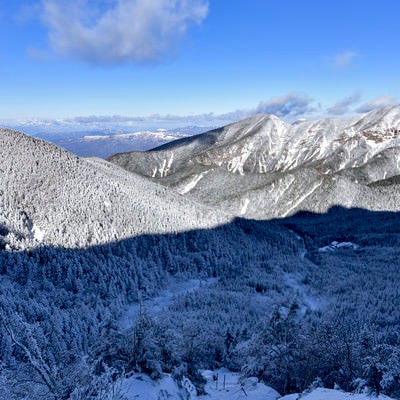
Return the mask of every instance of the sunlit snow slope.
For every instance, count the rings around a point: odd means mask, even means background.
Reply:
[[[111,157],[110,161],[130,171],[143,175],[172,188],[184,195],[235,214],[255,218],[264,218],[290,215],[299,210],[325,211],[333,205],[381,210],[398,210],[400,206],[399,176],[400,172],[400,105],[390,108],[374,111],[360,117],[351,119],[328,119],[291,125],[272,115],[258,115],[228,126],[199,135],[175,141],[147,152],[120,153]]]
[[[14,131],[2,129],[0,133],[0,225],[10,230],[8,238],[11,246],[23,239],[32,244],[41,242],[61,245],[69,247],[90,245],[112,241],[141,234],[175,232],[196,228],[215,226],[227,217],[218,216],[211,210],[142,177],[129,173],[115,165],[99,159],[82,159],[50,143]]]

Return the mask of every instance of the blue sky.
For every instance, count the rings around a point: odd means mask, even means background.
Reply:
[[[34,1],[3,1],[0,10],[0,124],[28,125],[56,130],[100,127],[181,126],[193,124],[207,126],[223,124],[260,112],[273,113],[289,121],[302,118],[349,115],[398,102],[400,98],[400,2],[393,0],[370,1],[366,0],[279,0],[74,0],[52,0]]]

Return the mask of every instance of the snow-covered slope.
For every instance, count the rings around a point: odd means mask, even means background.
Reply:
[[[122,381],[120,385],[120,393],[128,400],[138,399],[143,400],[158,400],[162,399],[179,400],[240,400],[244,399],[255,400],[277,400],[281,397],[278,392],[262,383],[258,382],[257,378],[243,378],[237,373],[233,373],[225,369],[213,370],[215,371],[206,370],[201,373],[207,381],[205,388],[206,395],[197,395],[195,387],[187,378],[182,380],[179,385],[172,379],[170,375],[165,374],[160,380],[156,381],[152,380],[143,374],[135,374],[128,379]]]
[[[212,371],[203,371],[203,376],[208,380],[205,389],[207,394],[198,396],[194,387],[189,380],[184,380],[180,386],[167,374],[158,381],[154,381],[143,374],[136,374],[118,384],[119,393],[127,400],[132,400],[136,399],[145,400],[158,400],[162,399],[179,400],[202,400],[301,400],[390,400],[390,397],[383,395],[376,396],[365,393],[356,394],[354,393],[348,393],[338,390],[319,388],[299,394],[292,394],[281,397],[278,392],[262,383],[258,382],[257,378],[244,378],[237,374],[223,369]]]
[[[308,393],[300,394],[293,394],[285,396],[279,399],[280,400],[343,400],[390,400],[389,396],[381,395],[378,396],[374,395],[370,395],[366,393],[355,394],[353,393],[348,393],[337,390],[321,388],[318,388]]]
[[[175,192],[103,160],[79,158],[51,144],[4,129],[0,133],[0,334],[1,340],[0,399],[81,399],[113,385],[119,376],[131,399],[184,399],[181,388],[170,376],[191,379],[200,393],[205,389],[198,370],[225,367],[261,378],[265,384],[226,373],[225,389],[222,380],[214,382],[215,371],[206,373],[208,398],[194,395],[189,398],[275,400],[278,395],[265,385],[272,385],[280,393],[301,392],[319,377],[325,386],[353,390],[363,384],[394,396],[400,391],[398,382],[400,301],[398,268],[400,235],[398,213],[383,213],[337,208],[324,215],[301,214],[279,221],[255,221],[236,219],[215,229],[196,229],[216,226],[230,219]],[[227,151],[234,145],[234,138],[249,144],[256,137],[279,148],[269,140],[271,130],[284,140],[284,132],[293,128],[273,117],[260,116],[236,126],[175,144],[144,156],[151,158],[176,147],[178,151],[162,162],[163,180],[172,179],[175,163],[182,161],[182,169],[175,172],[184,176],[188,164],[202,176],[185,188],[189,196],[207,181],[210,186],[204,188],[229,209],[237,204],[223,193],[239,193],[240,211],[248,215],[257,199],[291,199],[293,208],[282,209],[279,201],[271,204],[272,211],[290,213],[298,206],[321,207],[332,198],[374,202],[381,196],[379,206],[396,205],[397,175],[392,163],[397,147],[386,147],[363,166],[321,174],[320,164],[272,169],[266,174],[248,168],[247,161],[256,156],[252,149],[235,172],[228,170],[230,156],[218,166],[206,164],[210,154]],[[309,400],[327,399],[333,392],[318,390],[302,396],[320,395]],[[274,179],[286,183],[272,191]],[[388,173],[382,181],[380,171],[382,165]],[[143,372],[161,379],[152,382]],[[25,246],[30,246],[24,251],[7,251]],[[327,177],[316,189],[317,178]],[[194,387],[185,379],[189,394]],[[350,398],[340,392],[335,392],[343,400]],[[194,159],[187,146],[199,154]],[[378,368],[368,360],[379,360]],[[320,251],[328,246],[335,251]]]
[[[72,247],[98,244],[147,233],[161,233],[182,231],[194,228],[215,226],[227,217],[217,215],[211,210],[147,180],[100,159],[82,159],[50,143],[11,130],[0,130],[0,224],[10,230],[11,234],[24,237],[28,240]]]
[[[301,209],[322,212],[334,205],[372,209],[398,210],[400,202],[398,179],[400,172],[400,106],[374,111],[359,118],[347,119],[327,119],[290,125],[272,115],[258,115],[214,131],[166,144],[151,151],[116,154],[109,160],[128,170],[148,177],[167,186],[172,187],[180,193],[236,214],[256,218],[263,218],[289,215]]]

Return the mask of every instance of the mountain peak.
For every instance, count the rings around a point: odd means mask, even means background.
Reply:
[[[292,125],[273,115],[259,114],[246,119],[200,135],[176,141],[143,153],[128,153],[112,156],[110,160],[126,169],[148,177],[179,192],[209,205],[221,207],[237,215],[245,215],[255,218],[275,217],[294,212],[302,207],[315,211],[324,210],[333,205],[376,207],[383,202],[376,199],[383,194],[367,186],[375,182],[384,180],[400,174],[400,105],[389,108],[373,111],[358,118],[343,119],[329,118]],[[398,208],[393,200],[383,201],[390,210]]]

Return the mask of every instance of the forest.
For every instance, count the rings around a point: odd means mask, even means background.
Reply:
[[[4,226],[0,227],[0,399],[102,399],[106,389],[119,378],[141,370],[157,380],[166,371],[178,382],[189,377],[199,394],[204,393],[204,380],[199,370],[226,367],[247,376],[255,376],[282,394],[302,391],[317,383],[329,388],[338,387],[346,391],[367,390],[400,398],[400,299],[399,292],[400,226],[398,214],[335,207],[325,214],[302,212],[288,218],[271,221],[255,221],[239,219],[212,229],[200,229],[173,234],[144,235],[84,248],[67,248],[44,245],[27,249],[10,246],[10,236],[16,242],[19,238]],[[174,297],[170,305],[157,314],[146,308],[146,302],[166,287],[171,276],[178,280],[199,279],[200,288]],[[140,309],[127,330],[118,323],[127,305],[140,304]],[[334,241],[355,243],[355,247],[339,247],[330,251],[320,250]],[[211,277],[213,283],[201,285]]]

